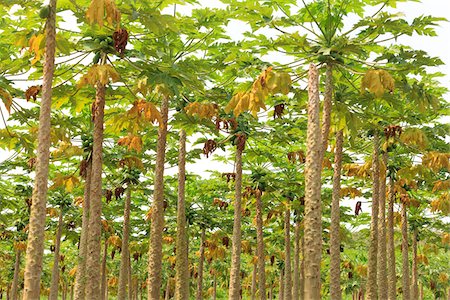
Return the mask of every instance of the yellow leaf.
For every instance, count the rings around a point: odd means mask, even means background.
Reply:
[[[10,113],[12,102],[12,98],[8,91],[4,90],[5,89],[0,88],[0,98],[2,98],[6,109],[8,112],[9,113]]]
[[[445,169],[449,171],[450,171],[450,153],[442,153],[434,151],[432,151],[425,154],[422,158],[422,165],[436,172],[442,170],[440,169]]]
[[[362,80],[361,88],[362,92],[367,90],[372,93],[378,98],[382,97],[386,91],[393,92],[394,88],[395,82],[393,78],[387,71],[383,70],[368,70],[364,76]]]
[[[100,65],[94,64],[89,70],[87,74],[83,75],[78,84],[78,89],[88,84],[94,86],[99,83],[105,85],[109,83],[109,81],[115,82],[119,80],[120,76],[111,65]]]
[[[428,144],[428,140],[424,132],[419,128],[406,128],[402,133],[400,137],[400,139],[404,144],[415,146],[422,150],[427,148]]]
[[[34,58],[31,62],[33,64],[40,60],[44,52],[44,34],[38,34],[37,36],[35,35],[32,36],[29,41],[29,52],[34,53],[35,57]]]
[[[112,25],[117,24],[120,22],[121,15],[115,4],[114,0],[92,0],[88,9],[86,13],[86,17],[90,25],[97,23],[101,29],[103,25],[105,16],[108,24]]]

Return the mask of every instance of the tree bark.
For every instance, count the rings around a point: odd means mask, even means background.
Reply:
[[[132,300],[133,291],[132,274],[132,269],[131,260],[130,251],[128,251],[128,256],[127,261],[128,265],[127,269],[128,269],[127,275],[128,279],[128,299],[131,300]]]
[[[295,300],[299,300],[300,282],[300,222],[298,219],[298,215],[295,223],[294,240],[294,255],[293,276],[293,299]]]
[[[236,148],[236,154],[235,163],[236,167],[235,190],[234,213],[233,235],[232,240],[232,247],[231,266],[230,271],[229,294],[228,299],[233,300],[240,300],[240,276],[241,242],[241,215],[242,181],[242,157],[244,146],[238,144]]]
[[[101,300],[107,299],[106,293],[107,291],[107,275],[106,264],[108,248],[108,244],[107,240],[105,240],[104,245],[104,251],[102,260],[101,271]]]
[[[131,188],[128,184],[127,188],[124,209],[123,232],[122,236],[121,255],[120,267],[119,274],[118,293],[117,300],[125,300],[127,297],[127,285],[129,290],[132,284],[128,281],[128,277],[129,269],[128,271],[129,261],[129,248],[130,222],[131,196]]]
[[[284,288],[284,300],[291,300],[292,298],[292,284],[291,261],[291,253],[290,230],[290,210],[289,206],[286,208],[284,221],[285,243],[285,265]]]
[[[333,79],[332,64],[328,63],[326,65],[325,89],[323,105],[322,124],[322,145],[321,152],[322,152],[321,156],[323,157],[327,149],[328,145],[328,141],[331,122],[332,99],[333,91]]]
[[[379,140],[379,136],[376,132],[373,139],[374,149],[373,148],[372,164],[372,178],[373,182],[372,201],[371,223],[370,230],[370,239],[368,261],[367,292],[367,299],[378,299],[377,273],[377,269],[378,227],[378,209],[380,186],[380,174],[379,151],[380,142]]]
[[[92,117],[94,122],[93,137],[92,166],[90,192],[90,208],[89,213],[88,236],[86,266],[87,283],[86,287],[86,299],[101,299],[101,277],[97,275],[101,267],[100,260],[101,239],[102,189],[102,175],[103,155],[104,115],[106,86],[97,81],[96,88],[96,95]],[[103,65],[106,61],[106,54],[103,54],[102,61]]]
[[[279,292],[278,299],[280,300],[284,300],[284,269],[282,269],[280,270],[279,283]]]
[[[330,241],[330,294],[332,300],[340,300],[342,296],[340,280],[340,197],[341,187],[340,183],[341,179],[342,159],[343,153],[343,130],[339,130],[336,134],[336,141],[334,163],[333,188],[332,195],[331,218]]]
[[[156,155],[155,176],[154,182],[153,209],[151,220],[151,229],[149,253],[148,272],[148,300],[160,300],[160,292],[162,281],[162,237],[164,225],[164,167],[166,146],[167,128],[168,116],[169,98],[164,96],[162,101],[161,108],[162,119],[163,121],[158,130],[157,151]]]
[[[320,293],[320,286],[321,282],[320,273],[322,246],[321,192],[321,176],[322,162],[321,155],[322,145],[319,120],[319,95],[318,72],[315,65],[311,64],[309,68],[309,75],[308,92],[309,96],[308,105],[307,149],[305,172],[305,180],[306,184],[305,191],[305,243],[304,248],[305,270],[305,281],[304,300],[316,300],[321,298]]]
[[[386,173],[388,161],[388,152],[384,151],[382,155],[383,163],[385,167],[380,175],[380,182],[379,189],[380,187],[379,198],[378,227],[378,246],[377,267],[378,295],[380,299],[388,299],[388,286],[387,267],[386,232],[386,220],[385,216],[386,206]]]
[[[213,300],[216,300],[217,296],[217,280],[216,275],[214,272],[213,281]]]
[[[170,298],[170,277],[167,278],[165,293],[165,300],[169,300]]]
[[[257,283],[256,279],[257,275],[257,265],[256,262],[253,266],[252,278],[251,291],[251,298],[252,300],[256,300]]]
[[[186,177],[185,173],[186,157],[186,133],[183,129],[180,130],[179,145],[178,168],[178,194],[177,217],[177,229],[176,252],[176,266],[175,300],[189,300],[189,276],[188,253],[185,249],[187,249],[188,239],[186,227],[186,214],[185,191],[185,185]]]
[[[304,243],[305,245],[304,238],[304,232],[301,238],[301,243],[300,247],[301,253],[302,258],[300,264],[300,288],[299,295],[301,300],[305,299],[304,298],[305,282],[305,269],[304,250]]]
[[[257,189],[256,192],[256,223],[257,239],[257,243],[258,271],[259,296],[259,299],[264,300],[266,299],[266,289],[265,284],[266,286],[265,269],[265,254],[264,245],[263,224],[262,214],[263,214],[262,194],[261,190]]]
[[[20,268],[21,252],[20,250],[16,250],[16,254],[14,268],[14,275],[12,284],[11,289],[11,300],[17,300],[18,298],[18,288],[19,276]],[[1,295],[3,294],[3,291],[1,291]],[[1,299],[3,297],[0,297],[0,298]]]
[[[91,180],[92,162],[90,158],[87,162],[86,175],[85,181],[83,201],[82,226],[80,237],[80,244],[78,257],[77,270],[76,274],[74,291],[75,295],[74,296],[75,300],[85,300],[86,276],[86,262],[87,248],[88,226],[89,220],[90,198],[90,188]]]
[[[206,231],[205,227],[202,227],[201,236],[200,255],[198,268],[197,287],[196,296],[196,300],[202,300],[203,298],[203,275],[205,252],[205,237]]]
[[[60,212],[58,222],[58,227],[57,231],[55,244],[54,261],[52,272],[51,284],[50,291],[49,300],[57,300],[58,298],[59,277],[60,274],[59,269],[60,251],[60,247],[62,231],[63,223],[63,209],[64,208],[60,207]]]
[[[387,226],[387,252],[388,290],[388,300],[396,300],[396,280],[397,282],[396,273],[395,253],[394,234],[394,204],[395,200],[394,181],[391,176],[389,180],[389,201],[388,205]]]
[[[410,274],[409,270],[408,243],[408,233],[407,210],[407,205],[404,203],[402,203],[402,241],[402,300],[410,300]]]
[[[418,230],[416,227],[413,232],[412,243],[412,253],[413,257],[412,258],[412,272],[411,293],[411,299],[415,300],[418,299],[419,293],[418,280],[418,276],[417,255],[417,248]]]
[[[49,151],[51,143],[50,137],[51,121],[52,84],[54,71],[56,40],[56,0],[50,0],[49,5],[49,15],[46,22],[45,60],[43,70],[43,75],[42,96],[40,110],[37,153],[37,158],[34,187],[32,198],[32,203],[29,221],[28,237],[24,275],[24,287],[23,300],[34,300],[40,298],[40,294],[43,254],[45,237],[44,239],[47,195],[48,187]]]

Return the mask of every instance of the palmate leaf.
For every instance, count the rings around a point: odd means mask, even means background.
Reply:
[[[395,82],[393,78],[387,71],[383,70],[368,70],[362,80],[361,87],[361,91],[364,92],[367,90],[372,93],[378,98],[382,97],[386,91],[393,92],[395,84]]]
[[[9,92],[1,88],[0,89],[0,97],[3,101],[3,103],[5,106],[5,107],[9,114],[10,113],[12,102],[12,97],[9,93]]]
[[[110,65],[102,65],[94,64],[89,70],[87,74],[83,75],[78,84],[78,89],[88,84],[94,86],[98,83],[105,85],[109,83],[109,81],[115,82],[119,80],[120,76],[114,68]]]
[[[418,147],[420,149],[426,149],[428,145],[428,141],[427,137],[423,131],[419,128],[408,128],[403,131],[403,132],[400,137],[400,140],[405,144]]]
[[[39,35],[34,35],[30,38],[29,43],[29,52],[34,53],[34,57],[31,63],[34,64],[41,59],[42,56],[44,52],[45,44],[45,35],[43,34],[37,34]]]
[[[141,152],[142,150],[142,141],[141,137],[133,135],[130,134],[130,135],[120,138],[117,143],[121,146],[127,146],[129,151],[134,150],[137,152]]]
[[[103,27],[105,15],[106,13],[106,20],[108,24],[112,25],[120,23],[121,13],[117,8],[113,0],[92,0],[88,9],[86,13],[86,17],[90,25],[97,23],[101,29]]]
[[[444,153],[433,151],[426,153],[422,158],[422,165],[436,172],[442,169],[447,169],[445,170],[450,171],[450,153]]]
[[[208,119],[212,119],[213,117],[217,116],[218,112],[218,105],[214,103],[206,103],[192,102],[185,107],[186,114],[187,114],[191,116],[198,116],[199,118]]]

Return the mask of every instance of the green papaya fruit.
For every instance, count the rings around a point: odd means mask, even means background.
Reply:
[[[41,19],[45,19],[48,18],[48,17],[50,13],[50,7],[51,6],[48,5],[44,6],[40,9],[39,14],[39,15]]]

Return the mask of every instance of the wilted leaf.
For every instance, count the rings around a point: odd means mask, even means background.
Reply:
[[[395,82],[393,78],[387,71],[383,70],[368,70],[362,80],[361,88],[362,92],[367,90],[374,94],[378,98],[382,97],[386,91],[393,93]]]
[[[109,83],[109,81],[115,82],[119,80],[120,76],[111,65],[100,65],[94,64],[89,70],[87,74],[83,75],[78,84],[78,89],[88,84],[94,86],[98,83],[105,85]]]
[[[88,9],[86,13],[86,17],[91,25],[98,22],[99,27],[103,27],[105,15],[106,13],[106,20],[108,24],[113,25],[120,22],[121,15],[115,4],[114,0],[92,0]]]
[[[12,102],[12,98],[8,91],[4,90],[5,89],[0,88],[0,98],[2,98],[3,102],[8,113],[10,113]]]

